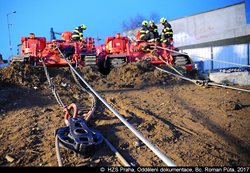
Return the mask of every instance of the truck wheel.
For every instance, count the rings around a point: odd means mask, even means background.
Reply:
[[[107,75],[110,73],[111,68],[111,64],[109,59],[105,60],[107,61],[102,61],[98,62],[98,66],[99,70],[102,74]]]

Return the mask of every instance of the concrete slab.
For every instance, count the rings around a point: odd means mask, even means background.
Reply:
[[[237,84],[241,86],[250,85],[250,75],[249,71],[243,71],[239,72],[213,72],[209,74],[209,79],[214,82],[219,83],[228,83]]]

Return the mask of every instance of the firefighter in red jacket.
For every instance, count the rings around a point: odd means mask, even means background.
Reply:
[[[82,24],[82,25],[75,28],[72,35],[72,40],[75,41],[84,41],[83,32],[85,29],[86,31],[87,26]]]
[[[166,19],[166,17],[165,19],[164,17],[160,19],[160,23],[165,27],[162,29],[161,38],[161,42],[165,43],[167,47],[169,47],[173,41],[173,32],[172,28],[170,24]]]

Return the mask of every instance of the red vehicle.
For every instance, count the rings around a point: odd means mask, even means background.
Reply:
[[[107,37],[105,41],[105,44],[97,46],[96,48],[98,65],[100,69],[101,72],[105,73],[109,73],[111,67],[116,67],[121,65],[125,63],[126,62],[130,62],[131,60],[129,46],[129,41],[127,37],[121,37],[119,33],[115,36],[117,37]]]
[[[189,56],[181,55],[177,53],[173,53],[164,49],[164,45],[161,43],[157,43],[141,41],[138,40],[133,42],[129,41],[128,37],[121,37],[119,33],[117,33],[116,37],[109,37],[105,39],[105,44],[97,46],[97,55],[98,65],[101,71],[108,73],[112,67],[116,67],[126,63],[141,61],[147,61],[153,64],[157,65],[167,63],[173,66],[178,66],[188,71],[193,71],[193,62]],[[177,50],[173,46],[169,49]],[[163,49],[158,48],[163,46]]]
[[[92,38],[88,38],[85,42],[75,42],[71,40],[72,33],[69,30],[61,34],[64,40],[54,40],[47,42],[45,37],[35,37],[34,34],[31,34],[30,37],[21,37],[21,45],[20,49],[19,54],[12,57],[11,63],[18,61],[27,62],[34,66],[38,65],[42,65],[40,59],[43,58],[47,66],[66,66],[68,65],[66,61],[63,57],[62,54],[69,59],[72,64],[91,65],[96,64],[96,55],[94,45],[94,41]]]

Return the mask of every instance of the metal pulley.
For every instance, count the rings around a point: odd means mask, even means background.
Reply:
[[[194,82],[197,86],[201,86],[208,87],[208,82],[210,81],[206,80],[193,80],[196,82]]]
[[[64,127],[56,129],[56,135],[59,139],[59,143],[63,145],[64,147],[69,149],[77,153],[84,154],[87,150],[100,144],[103,142],[103,138],[102,134],[97,131],[93,129],[88,128],[84,119],[85,118],[79,117],[69,117],[68,122],[69,122],[69,126]]]

